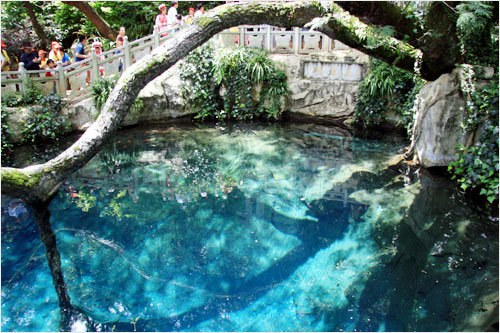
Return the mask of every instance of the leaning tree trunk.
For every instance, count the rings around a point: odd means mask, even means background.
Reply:
[[[48,45],[50,45],[50,41],[45,33],[45,32],[42,27],[39,23],[37,19],[32,6],[30,2],[28,1],[24,1],[24,4],[26,8],[28,15],[29,16],[35,31],[41,41],[41,45],[40,45],[42,49],[47,49]]]
[[[98,118],[74,144],[55,158],[43,164],[29,166],[23,169],[9,168],[1,168],[2,192],[22,199],[29,203],[44,202],[55,193],[63,180],[90,160],[119,126],[139,93],[148,83],[168,69],[194,49],[209,40],[212,36],[225,29],[243,24],[267,24],[286,27],[300,27],[321,14],[319,5],[301,2],[295,3],[256,3],[231,4],[220,6],[198,18],[192,26],[180,32],[154,51],[126,70],[117,83]]]
[[[115,31],[111,27],[90,5],[87,1],[61,1],[65,4],[73,6],[79,9],[93,24],[97,29],[101,35],[113,41],[114,41],[117,35]]]

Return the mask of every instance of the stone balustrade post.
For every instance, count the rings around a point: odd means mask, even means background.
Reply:
[[[265,46],[266,50],[270,52],[272,48],[271,30],[273,28],[269,25],[266,25]]]
[[[132,63],[131,58],[130,46],[128,41],[128,37],[126,36],[124,36],[124,45],[123,43],[124,51],[124,70],[125,70],[130,67]]]
[[[19,64],[19,68],[21,80],[22,81],[20,87],[21,92],[23,93],[26,91],[28,83],[28,79],[29,77],[27,71],[23,62],[20,62]]]
[[[160,37],[159,28],[156,24],[154,27],[153,36],[154,44],[154,48],[156,48],[160,46]]]
[[[246,46],[245,35],[245,26],[240,26],[239,29],[239,46]]]
[[[91,48],[91,83],[95,82],[99,77],[99,71],[98,58],[95,52],[95,48]]]
[[[66,97],[66,88],[67,90],[66,84],[66,80],[63,67],[61,63],[59,63],[57,67],[58,77],[59,81],[59,85],[58,87],[59,93],[62,97]]]
[[[300,38],[300,28],[296,27],[293,28],[294,34],[293,40],[294,54],[298,55],[299,53],[301,43]]]

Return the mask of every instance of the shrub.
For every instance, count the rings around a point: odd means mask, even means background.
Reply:
[[[455,179],[463,190],[478,190],[479,194],[483,196],[491,203],[498,198],[499,172],[499,110],[499,90],[498,76],[496,80],[488,85],[476,91],[467,91],[463,93],[470,96],[470,100],[467,104],[467,118],[465,119],[464,130],[470,133],[477,130],[480,132],[479,139],[473,146],[469,147],[459,146],[459,152],[457,155],[457,160],[449,164],[448,171],[452,173],[452,179]]]
[[[119,77],[115,76],[113,77],[105,77],[97,79],[92,85],[92,93],[94,104],[99,112],[100,113],[108,98],[115,86]],[[139,110],[143,107],[143,103],[141,99],[137,98],[138,99],[134,100],[133,107]]]
[[[420,78],[406,71],[399,69],[384,62],[372,58],[370,71],[361,84],[359,90],[354,111],[356,118],[356,122],[365,127],[377,126],[387,119],[387,113],[393,111],[403,117],[403,123],[409,134],[411,134],[413,119],[413,104],[423,82]]]
[[[264,50],[241,47],[214,49],[213,45],[207,43],[190,53],[181,67],[180,76],[184,83],[182,90],[182,96],[196,113],[195,118],[199,119],[214,118],[219,120],[232,119],[242,120],[263,117],[269,119],[280,119],[283,99],[289,95],[286,74],[282,71],[277,69],[275,65],[268,57],[268,53]],[[256,87],[260,88],[259,92]]]
[[[35,143],[36,141],[53,140],[62,134],[70,125],[63,116],[60,115],[63,103],[59,95],[55,94],[51,94],[43,98],[39,101],[39,105],[34,106],[30,108],[30,113],[22,130],[23,138],[23,143]]]

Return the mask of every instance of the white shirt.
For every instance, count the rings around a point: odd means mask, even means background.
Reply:
[[[194,15],[194,19],[196,19],[204,14],[203,13],[201,10],[197,10]]]
[[[171,6],[168,11],[167,16],[167,22],[169,26],[173,26],[174,24],[177,20],[176,18],[177,14],[177,9],[174,7],[176,6]]]

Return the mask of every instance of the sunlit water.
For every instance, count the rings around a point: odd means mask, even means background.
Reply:
[[[52,226],[56,234],[64,275],[73,304],[83,309],[101,324],[97,329],[121,331],[386,331],[459,331],[479,328],[483,319],[480,309],[498,299],[498,223],[473,210],[450,182],[438,176],[418,175],[397,164],[404,142],[371,141],[352,138],[344,131],[313,125],[239,125],[231,128],[216,127],[198,128],[170,127],[121,131],[97,156],[63,185],[50,206]],[[32,210],[10,198],[2,197],[2,331],[56,331],[59,327],[58,302]]]

